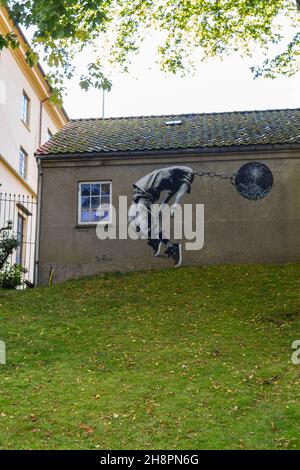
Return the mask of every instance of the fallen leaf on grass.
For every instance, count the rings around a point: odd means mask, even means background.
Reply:
[[[93,428],[90,427],[90,426],[83,424],[82,423],[79,427],[79,429],[84,431],[88,434],[92,434],[94,432]]]

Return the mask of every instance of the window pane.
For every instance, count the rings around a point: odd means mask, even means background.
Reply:
[[[29,99],[25,93],[23,93],[22,102],[22,120],[27,124],[29,124]]]
[[[110,184],[102,184],[101,187],[101,194],[104,195],[110,195]]]
[[[22,154],[20,154],[19,161],[19,172],[22,177],[23,174],[23,158]]]
[[[93,196],[99,196],[100,194],[100,184],[95,184],[91,185],[92,187],[92,191],[91,191]]]
[[[17,226],[17,239],[19,243],[19,245],[17,249],[16,258],[16,264],[21,265],[22,265],[23,255],[23,248],[24,228],[24,220],[22,216],[20,215],[18,215]]]
[[[88,197],[82,197],[81,200],[81,207],[84,209],[89,209],[90,207],[90,198]]]
[[[91,200],[91,208],[93,209],[97,209],[99,207],[100,203],[100,198],[98,197],[92,197]]]
[[[97,211],[93,211],[91,212],[92,216],[92,222],[97,222],[101,219],[100,218],[98,214],[98,211],[96,210]]]
[[[80,218],[79,223],[92,223],[96,224],[99,222],[109,222],[111,217],[111,183],[86,183],[80,183],[80,195],[79,200],[80,214]]]
[[[86,210],[82,210],[81,213],[81,222],[88,222],[92,221],[90,219],[90,211]]]
[[[105,222],[106,220],[108,223],[109,219],[109,210],[102,210],[100,216],[100,220]]]
[[[26,115],[26,111],[25,107],[26,109],[25,98],[23,94],[22,101],[22,114],[21,116],[23,120],[24,120],[24,119]]]
[[[101,196],[101,202],[102,206],[104,204],[109,205],[110,203],[110,196]]]
[[[24,179],[26,176],[26,156],[25,152],[21,149],[20,151],[19,158],[19,173]]]
[[[81,195],[84,196],[90,196],[90,192],[91,186],[90,184],[82,184],[81,187]]]

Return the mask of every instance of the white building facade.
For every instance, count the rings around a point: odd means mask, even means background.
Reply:
[[[13,220],[13,229],[21,243],[21,247],[15,255],[12,261],[22,265],[31,271],[28,275],[28,280],[33,283],[33,275],[35,232],[37,205],[38,172],[34,152],[53,135],[67,123],[68,117],[64,110],[50,103],[51,89],[40,66],[36,65],[32,68],[27,64],[25,56],[29,46],[24,36],[19,28],[13,25],[5,8],[0,6],[0,34],[5,35],[12,31],[17,35],[20,47],[16,49],[3,49],[0,53],[0,212],[0,228],[4,226],[9,220]]]

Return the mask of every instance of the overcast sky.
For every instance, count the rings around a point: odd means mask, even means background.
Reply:
[[[116,74],[113,78],[113,90],[105,95],[105,117],[162,114],[191,113],[242,110],[286,108],[300,107],[300,79],[299,75],[292,78],[284,78],[273,80],[260,79],[254,80],[250,72],[248,63],[238,58],[231,58],[221,63],[217,61],[202,66],[195,76],[188,76],[184,78],[169,76],[156,70],[150,71],[141,71],[135,79],[130,76]],[[65,107],[71,118],[102,117],[102,92],[93,90],[86,93],[79,89],[77,80],[73,80],[68,86],[68,95],[65,101]]]

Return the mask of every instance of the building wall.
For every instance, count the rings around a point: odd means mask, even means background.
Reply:
[[[0,154],[0,182],[3,186],[0,186],[0,193],[21,194],[25,194],[26,196],[31,194],[30,188],[24,188],[23,182],[17,176],[17,175],[12,172],[12,168],[8,168],[6,160],[2,159]]]
[[[3,94],[5,99],[3,103],[0,103],[0,154],[18,173],[19,169],[19,155],[21,146],[27,152],[28,157],[26,182],[32,189],[35,193],[37,189],[37,168],[34,153],[40,144],[40,100],[36,92],[8,49],[4,49],[0,55],[0,79],[5,90]],[[23,89],[30,99],[30,124],[28,128],[21,119],[22,101]],[[59,129],[56,126],[51,120],[46,110],[43,110],[42,143],[47,140],[47,129],[50,128],[53,134]],[[9,184],[9,181],[4,179],[4,175],[0,172],[0,181],[2,185],[1,191],[10,192],[15,189]],[[24,187],[19,190],[24,191]]]
[[[59,282],[67,279],[111,271],[126,271],[165,268],[172,267],[172,261],[165,258],[154,258],[151,250],[144,240],[98,240],[95,227],[77,228],[78,181],[112,180],[113,204],[117,205],[119,195],[127,195],[129,204],[132,196],[132,184],[146,174],[157,168],[175,165],[187,165],[199,171],[210,169],[231,174],[237,172],[241,165],[249,161],[260,161],[267,164],[273,173],[275,181],[273,191],[266,199],[256,202],[243,199],[229,183],[216,178],[195,177],[191,194],[185,196],[183,203],[205,204],[205,244],[201,251],[183,251],[183,265],[202,265],[216,263],[283,263],[300,261],[300,151],[280,152],[276,151],[233,155],[225,154],[200,156],[129,158],[119,159],[115,158],[52,162],[44,161],[43,166],[39,269],[39,284],[47,283],[50,267],[54,268],[54,282]]]
[[[53,135],[64,126],[60,126],[58,127],[53,121],[47,110],[48,109],[43,108],[42,113],[42,120],[41,139],[41,143],[42,145],[49,140],[48,134],[48,130],[50,130],[51,134]]]
[[[32,283],[34,279],[34,249],[36,225],[38,171],[34,153],[39,146],[48,140],[48,128],[54,135],[67,121],[67,117],[63,111],[49,101],[51,91],[41,69],[38,65],[30,68],[25,59],[28,44],[21,31],[13,25],[5,8],[0,5],[0,33],[4,35],[12,31],[17,35],[19,42],[19,47],[15,49],[3,49],[0,53],[0,227],[6,226],[8,220],[13,221],[13,232],[21,238],[18,221],[23,220],[23,242],[21,251],[23,255],[18,257],[16,252],[9,261],[13,263],[18,259],[22,259],[22,265],[29,270],[25,278]],[[30,98],[30,121],[28,126],[21,120],[23,92]],[[21,176],[19,172],[19,159],[21,147],[27,152],[26,177]]]
[[[0,33],[4,35],[12,32],[18,37],[19,47],[15,49],[11,48],[0,51],[0,160],[11,173],[12,177],[18,179],[11,185],[11,178],[5,178],[6,174],[1,170],[0,175],[0,191],[11,193],[15,191],[16,185],[21,194],[36,193],[37,189],[37,168],[34,153],[39,146],[48,140],[47,129],[53,134],[63,127],[68,119],[64,111],[49,101],[51,90],[42,70],[38,64],[31,68],[26,61],[26,52],[29,46],[21,30],[12,23],[7,10],[4,6],[0,6]],[[22,121],[21,117],[23,90],[30,99],[30,122],[28,126]],[[18,177],[19,169],[19,156],[21,147],[28,153],[27,174],[25,179]],[[40,136],[40,120],[42,116],[42,131]],[[19,183],[24,184],[21,188]],[[41,104],[43,109],[41,114]]]

